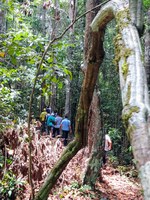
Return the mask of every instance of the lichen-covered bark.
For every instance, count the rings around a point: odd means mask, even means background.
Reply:
[[[122,114],[124,123],[132,145],[134,157],[136,161],[136,165],[139,171],[140,176],[142,185],[144,190],[144,195],[146,200],[150,199],[150,186],[148,189],[147,185],[149,185],[150,179],[150,170],[148,170],[149,166],[150,158],[150,128],[149,130],[150,122],[150,108],[146,78],[145,70],[142,59],[142,52],[138,32],[136,28],[131,21],[129,13],[129,7],[126,1],[117,0],[113,0],[106,4],[99,12],[93,21],[91,27],[94,33],[96,32],[108,22],[108,18],[110,21],[110,16],[115,18],[118,27],[117,48],[119,48],[118,52],[120,52],[117,59],[119,70],[121,91],[122,97],[123,109]],[[125,69],[126,67],[126,73],[124,73]],[[146,179],[144,173],[146,173]]]

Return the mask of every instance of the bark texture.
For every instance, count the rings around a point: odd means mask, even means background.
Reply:
[[[130,14],[132,22],[137,28],[139,32],[140,35],[142,35],[143,31],[143,20],[144,22],[143,17],[143,1],[141,0],[129,0]]]
[[[65,83],[65,89],[66,87],[65,91],[66,93],[65,106],[65,115],[67,115],[70,120],[71,116],[71,80],[69,76],[67,76]],[[77,2],[74,0],[70,0],[69,3],[69,18],[72,23],[75,20],[76,16]],[[68,58],[70,61],[68,65],[69,65],[71,72],[74,67],[72,62],[71,62],[73,59],[73,50],[75,50],[71,47],[69,47],[68,50]],[[69,38],[70,43],[74,44],[74,39],[75,41],[74,35],[74,31],[75,25],[74,25],[72,26],[71,26],[69,30],[70,32],[70,40]]]
[[[89,47],[90,48],[88,56],[85,62],[86,69],[85,76],[82,87],[81,92],[78,109],[76,117],[76,122],[75,133],[82,133],[82,140],[81,142],[83,146],[86,146],[87,145],[88,133],[87,127],[88,119],[89,108],[91,104],[92,99],[94,90],[98,75],[99,69],[99,67],[102,62],[104,54],[103,47],[103,41],[104,29],[100,29],[99,32],[95,33],[91,33],[91,43]]]
[[[71,82],[70,77],[66,77],[68,78],[65,80],[65,90],[66,94],[65,103],[65,115],[67,115],[70,120],[71,114],[71,106],[70,102],[71,92]]]
[[[147,27],[144,37],[145,54],[144,60],[145,62],[146,73],[147,77],[148,85],[148,89],[150,92],[150,8],[147,13]]]
[[[54,14],[54,19],[55,19],[52,24],[51,40],[52,39],[54,39],[55,38],[57,34],[57,30],[59,29],[59,24],[60,16],[59,9],[60,5],[59,7],[59,2],[60,1],[56,0],[54,2],[55,7]],[[57,86],[55,82],[53,82],[50,87],[51,95],[49,97],[49,104],[53,112],[56,110],[56,102],[57,104],[56,100],[57,98],[56,96],[57,90]],[[55,55],[54,58],[54,59],[53,63],[54,67],[57,62],[56,58],[55,60]],[[52,75],[55,77],[56,76],[55,71]],[[55,52],[52,53],[55,54]]]
[[[3,3],[1,1],[0,4],[0,34],[4,34],[4,33],[6,30],[6,24],[5,15],[5,11],[3,7]]]
[[[122,115],[123,121],[125,125],[126,131],[130,139],[133,150],[134,157],[136,161],[136,165],[139,171],[139,173],[144,192],[144,195],[146,200],[150,199],[150,190],[147,186],[150,182],[150,170],[148,170],[149,166],[150,158],[150,131],[149,127],[150,115],[149,101],[145,69],[142,60],[142,55],[141,46],[137,29],[133,24],[130,18],[127,1],[112,0],[112,1],[106,4],[99,12],[92,23],[91,26],[94,33],[97,33],[101,27],[105,25],[111,17],[116,19],[118,30],[118,34],[116,37],[115,47],[116,49],[116,60],[118,64],[119,70],[120,82],[122,98],[123,108]]]
[[[95,187],[95,183],[99,172],[100,166],[100,160],[102,152],[100,149],[102,140],[102,135],[100,131],[101,127],[100,107],[100,103],[99,90],[95,88],[95,89],[94,93],[89,112],[88,123],[88,142],[89,158],[86,170],[85,171],[83,179],[83,184],[85,184],[89,185],[93,188]],[[90,25],[92,21],[96,15],[98,11],[99,10],[94,10],[94,12],[91,12],[86,15],[86,30],[84,47],[85,51],[84,53],[85,58],[85,62],[84,71],[86,70],[86,62],[88,59],[89,51],[89,47],[91,40],[90,35],[91,37],[91,32]],[[93,0],[88,0],[86,4],[86,10],[90,10],[92,8],[96,6],[101,2]]]
[[[88,146],[90,155],[88,163],[83,179],[83,184],[85,184],[90,185],[94,190],[96,180],[98,176],[101,163],[100,161],[102,156],[102,133],[101,129],[102,125],[101,126],[100,107],[100,98],[98,89],[97,91],[95,90],[90,108],[89,117],[89,123],[88,128],[89,126],[88,133]]]

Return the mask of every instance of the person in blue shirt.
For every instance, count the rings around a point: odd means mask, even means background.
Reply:
[[[49,134],[51,139],[52,138],[53,132],[53,128],[55,124],[55,119],[54,115],[51,114],[47,116],[47,120],[46,120],[48,132],[48,136]]]
[[[58,114],[56,114],[55,120],[55,124],[53,130],[53,137],[61,135],[60,134],[60,126],[62,121],[62,117]]]
[[[64,119],[63,119],[61,123],[60,128],[62,131],[62,137],[64,140],[64,146],[67,146],[67,141],[69,132],[71,132],[71,123],[67,116],[67,114]]]

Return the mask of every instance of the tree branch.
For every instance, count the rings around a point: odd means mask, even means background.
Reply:
[[[6,63],[8,65],[12,66],[14,68],[16,66],[10,63],[4,59],[0,58],[0,62]]]

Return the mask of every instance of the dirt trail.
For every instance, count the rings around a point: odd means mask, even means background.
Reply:
[[[101,191],[103,193],[102,198],[102,200],[141,200],[145,199],[142,196],[142,189],[140,184],[137,179],[129,178],[128,177],[124,175],[120,175],[120,174],[118,171],[111,167],[107,166],[105,170],[104,168],[102,171],[102,177],[103,181],[102,183],[98,182],[97,185],[97,189]]]

